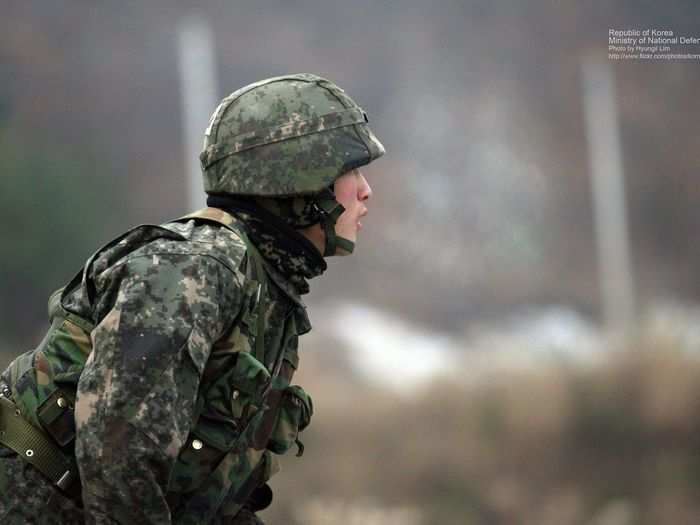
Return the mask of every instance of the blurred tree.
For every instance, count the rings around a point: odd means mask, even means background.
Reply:
[[[80,267],[86,257],[118,230],[115,209],[106,207],[122,201],[119,182],[107,173],[102,166],[90,166],[84,153],[74,154],[49,146],[41,146],[14,136],[10,129],[0,129],[0,225],[3,241],[0,245],[0,259],[2,266],[0,277],[0,295],[4,311],[0,312],[0,348],[0,363],[10,357],[1,355],[2,351],[14,353],[38,342],[41,334],[36,332],[46,321],[46,298],[51,291],[65,284]]]

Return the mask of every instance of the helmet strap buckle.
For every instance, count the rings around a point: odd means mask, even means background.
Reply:
[[[323,256],[327,257],[335,255],[338,247],[342,248],[350,253],[354,250],[354,242],[337,235],[335,229],[336,222],[346,209],[336,200],[334,195],[329,191],[326,195],[322,195],[319,199],[315,200],[314,205],[315,208],[321,216],[321,224],[324,230],[325,236],[325,243]]]

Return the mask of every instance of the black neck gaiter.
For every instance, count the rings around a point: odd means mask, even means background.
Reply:
[[[255,203],[252,199],[223,195],[208,195],[207,206],[219,208],[233,215],[242,222],[249,238],[266,261],[292,283],[300,296],[309,292],[308,280],[322,274],[327,268],[326,262],[311,241],[289,226],[280,218]]]

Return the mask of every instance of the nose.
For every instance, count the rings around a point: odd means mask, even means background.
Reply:
[[[372,197],[372,189],[363,174],[359,174],[360,179],[360,183],[358,189],[358,197],[360,201],[365,201]]]

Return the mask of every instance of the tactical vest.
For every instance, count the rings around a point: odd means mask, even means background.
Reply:
[[[234,516],[250,492],[268,479],[277,468],[273,454],[283,454],[296,443],[300,456],[304,449],[297,436],[309,423],[313,410],[310,396],[299,386],[289,384],[297,363],[296,352],[287,352],[289,340],[298,334],[294,315],[287,319],[277,355],[265,360],[264,335],[268,280],[261,257],[242,232],[231,227],[231,216],[217,209],[208,208],[172,222],[185,222],[193,219],[214,222],[226,227],[244,240],[247,250],[242,271],[246,276],[240,320],[255,334],[255,346],[236,344],[241,332],[235,329],[224,339],[215,344],[201,380],[194,425],[172,471],[167,497],[175,523],[207,523],[218,513]],[[50,329],[38,347],[17,357],[3,375],[21,420],[30,424],[23,438],[10,443],[0,435],[0,442],[13,449],[44,473],[64,491],[70,492],[70,482],[76,479],[77,471],[71,473],[72,480],[60,479],[62,468],[74,469],[75,423],[73,412],[78,382],[92,347],[90,335],[94,327],[93,322],[64,309],[62,299],[81,284],[90,293],[88,278],[91,265],[97,255],[107,248],[115,246],[129,234],[140,228],[150,229],[145,238],[151,240],[164,237],[176,240],[187,240],[167,225],[161,226],[140,226],[127,232],[96,252],[67,286],[53,293],[49,300]],[[207,417],[207,406],[222,402],[232,409],[232,421],[222,422]],[[26,437],[36,429],[48,438],[47,451],[33,452],[38,446]],[[241,453],[243,449],[250,469],[232,468],[227,456]],[[37,458],[39,454],[54,456],[53,465],[51,459]]]

